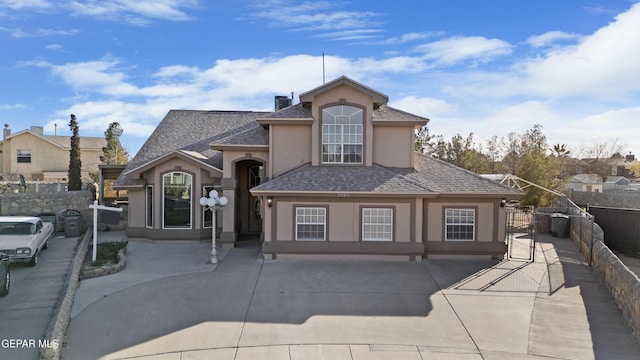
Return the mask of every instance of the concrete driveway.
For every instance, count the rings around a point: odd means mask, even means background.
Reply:
[[[56,237],[50,240],[48,249],[41,251],[36,267],[31,267],[26,264],[19,263],[11,265],[11,286],[10,293],[5,297],[0,299],[0,359],[9,359],[16,360],[27,359],[32,360],[39,359],[40,348],[44,346],[53,346],[45,336],[63,287],[66,283],[70,266],[79,238]]]
[[[142,262],[117,274],[82,282],[77,296],[87,299],[71,321],[62,353],[62,359],[461,359],[638,359],[640,353],[612,300],[591,269],[584,264],[568,239],[538,237],[535,262],[472,260],[426,260],[421,262],[339,261],[263,261],[258,259],[259,248],[234,248],[215,269],[206,268],[207,244],[182,244],[187,250],[176,256],[175,244],[151,244],[134,242],[129,256],[132,266],[136,260],[136,251],[166,251],[166,258],[158,257],[148,268],[157,270],[157,261],[179,272],[182,266],[199,267],[188,272],[142,281],[137,280],[127,287],[126,272],[146,267]]]

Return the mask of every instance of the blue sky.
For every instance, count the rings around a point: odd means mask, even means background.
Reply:
[[[45,134],[72,135],[67,125],[72,112],[78,117],[81,136],[102,136],[111,121],[119,121],[124,131],[120,141],[133,156],[169,109],[230,110],[273,110],[273,95],[299,94],[323,83],[323,52],[327,82],[344,74],[389,96],[391,106],[430,118],[429,132],[446,136],[473,134],[478,145],[494,135],[506,137],[509,132],[521,133],[540,123],[550,143],[566,144],[575,155],[583,155],[595,143],[627,144],[625,152],[640,153],[640,2],[627,0],[558,1],[554,0],[342,1],[239,0],[234,1],[162,0],[0,0],[0,123],[9,125],[14,133],[34,125],[44,126]]]

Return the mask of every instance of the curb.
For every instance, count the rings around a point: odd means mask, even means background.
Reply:
[[[57,344],[57,346],[43,348],[40,353],[40,359],[48,359],[59,360],[66,331],[70,321],[71,311],[74,299],[79,283],[79,276],[83,266],[84,260],[92,234],[91,227],[85,233],[77,248],[71,264],[71,270],[68,277],[66,287],[61,295],[61,299],[54,310],[54,315],[46,331],[45,338],[50,340],[52,344]]]
[[[127,246],[118,251],[118,263],[110,265],[105,265],[98,267],[86,269],[86,268],[82,270],[79,276],[79,280],[84,280],[97,277],[104,276],[116,273],[122,271],[126,266],[126,254]]]

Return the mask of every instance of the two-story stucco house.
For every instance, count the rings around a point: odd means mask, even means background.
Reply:
[[[4,179],[11,179],[23,174],[26,180],[34,180],[64,182],[68,180],[69,154],[71,147],[70,139],[71,135],[67,136],[45,135],[42,126],[33,126],[29,129],[13,133],[6,124],[3,130],[3,138],[0,142],[0,167]],[[104,137],[81,137],[80,144],[82,167],[82,179],[87,182],[91,180],[89,173],[97,173],[99,164],[101,164],[100,158],[103,154],[102,148],[107,145]]]
[[[388,257],[410,260],[436,254],[481,254],[500,257],[506,252],[504,201],[520,198],[522,193],[465,170],[414,151],[414,129],[425,125],[429,120],[387,106],[388,97],[344,76],[298,96],[300,103],[272,112],[212,111],[170,111],[118,179],[115,187],[128,190],[130,202],[128,236],[155,239],[209,239],[211,229],[211,214],[203,211],[197,200],[214,187],[229,199],[229,204],[218,215],[220,242],[226,246],[233,246],[248,236],[261,236],[263,256],[271,259],[293,257]]]

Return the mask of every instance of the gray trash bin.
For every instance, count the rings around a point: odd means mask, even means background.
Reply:
[[[81,236],[81,213],[76,210],[69,209],[57,214],[62,217],[64,224],[64,233],[65,237],[77,237]]]
[[[552,236],[557,237],[568,237],[569,233],[569,222],[570,216],[560,213],[553,213],[551,216],[551,231]]]
[[[54,232],[55,234],[57,227],[57,217],[55,213],[41,213],[36,216],[38,217],[44,222],[50,222],[53,224]]]

